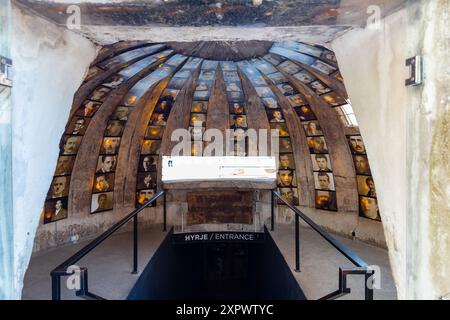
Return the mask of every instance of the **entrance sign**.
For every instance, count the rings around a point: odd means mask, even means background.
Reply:
[[[173,234],[173,241],[175,244],[192,243],[215,242],[260,242],[264,241],[265,234],[262,232],[194,232],[192,233],[183,233]]]
[[[184,156],[173,157],[169,156],[163,156],[162,163],[162,181],[172,183],[177,182],[192,181],[237,181],[266,182],[270,183],[276,181],[276,161],[275,157],[206,157]]]

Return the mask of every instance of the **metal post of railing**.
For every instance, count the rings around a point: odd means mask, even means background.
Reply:
[[[370,271],[366,271],[365,276],[365,300],[373,300],[373,284],[374,278],[373,280],[374,271],[372,270]]]
[[[299,226],[299,218],[298,214],[294,213],[295,215],[295,264],[296,262],[295,270],[296,272],[300,272],[300,246],[299,231],[300,233]]]
[[[61,279],[59,274],[53,274],[51,275],[52,279],[52,300],[61,300]]]
[[[138,215],[136,214],[133,219],[133,269],[132,274],[137,274],[138,272]]]
[[[163,197],[163,203],[164,201],[163,208],[163,231],[166,232],[167,230],[166,226],[167,222],[167,215],[166,217],[167,213],[167,207],[166,202],[167,204],[166,197],[166,192],[164,192]]]
[[[275,194],[273,190],[272,189],[271,196],[271,231],[274,231],[274,227],[275,213]]]

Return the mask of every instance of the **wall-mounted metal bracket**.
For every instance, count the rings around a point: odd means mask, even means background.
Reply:
[[[8,58],[1,56],[0,57],[0,86],[12,87],[12,60]]]
[[[409,69],[409,76],[405,81],[405,86],[413,86],[420,85],[422,82],[423,78],[422,65],[422,61],[421,56],[417,56],[407,59],[405,64]]]

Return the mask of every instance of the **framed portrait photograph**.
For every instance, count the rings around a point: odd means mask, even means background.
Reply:
[[[231,114],[233,114],[240,115],[245,114],[244,103],[234,102],[229,104],[229,110]]]
[[[292,153],[293,151],[292,144],[290,138],[280,138],[279,141],[279,152],[282,153]]]
[[[124,77],[120,75],[113,75],[105,81],[102,85],[103,86],[110,88],[116,88],[119,86],[126,80],[125,77]]]
[[[260,98],[271,98],[276,99],[274,94],[270,88],[268,87],[257,87],[255,88],[257,93]]]
[[[235,71],[223,71],[223,76],[225,81],[228,82],[240,82],[240,78],[237,72]]]
[[[366,218],[374,220],[381,221],[381,217],[380,216],[378,203],[376,198],[372,198],[363,196],[359,196],[359,212],[360,216]]]
[[[158,160],[158,156],[144,155],[143,154],[140,158],[139,165],[139,172],[155,172],[157,169]]]
[[[153,113],[151,118],[150,123],[152,125],[161,126],[165,126],[167,123],[167,114],[161,113]]]
[[[353,157],[355,168],[356,173],[362,175],[371,175],[371,172],[367,156],[366,155],[358,154],[354,154]]]
[[[128,116],[132,109],[133,108],[131,108],[124,106],[118,106],[111,117],[111,120],[123,121],[127,121],[128,120]]]
[[[334,52],[327,50],[323,50],[323,51],[320,57],[323,59],[327,60],[334,63],[337,63],[337,60]]]
[[[102,145],[100,150],[100,154],[111,155],[117,154],[119,150],[121,139],[120,137],[105,137],[104,139],[103,137]]]
[[[297,188],[287,187],[282,187],[278,188],[278,191],[282,197],[288,204],[293,205],[299,205],[298,192]],[[278,204],[283,204],[279,199],[278,200]]]
[[[376,198],[377,197],[374,180],[373,180],[372,176],[368,176],[358,175],[357,176],[358,194],[364,196]]]
[[[126,96],[124,98],[122,102],[124,106],[131,107],[135,107],[138,101],[139,101],[139,97],[138,97],[137,93],[133,92],[128,92]]]
[[[155,154],[159,154],[161,144],[161,140],[144,140],[143,145],[142,143],[141,154],[144,155]]]
[[[330,172],[332,171],[332,167],[330,158],[329,154],[311,154],[311,159],[314,171],[323,172]]]
[[[84,135],[89,123],[90,119],[91,118],[79,117],[81,116],[76,116],[74,117],[73,117],[66,131],[67,134],[74,135]]]
[[[329,88],[321,82],[317,80],[312,82],[309,85],[310,88],[315,91],[318,95],[322,95],[326,93],[331,92],[331,89]]]
[[[296,92],[296,91],[292,85],[288,83],[280,83],[282,84],[278,84],[277,87],[284,96],[291,96],[295,94]]]
[[[366,155],[366,151],[364,143],[362,137],[359,135],[354,135],[350,136],[347,136],[347,137],[351,151],[354,154]]]
[[[63,137],[63,138],[61,150],[61,155],[76,155],[81,143],[82,137],[80,136],[67,135]]]
[[[231,123],[230,129],[247,128],[247,119],[246,115],[231,115],[230,118],[230,125]]]
[[[93,193],[95,193],[113,191],[114,187],[114,182],[115,174],[113,173],[109,173],[105,174],[96,174],[94,178]]]
[[[92,195],[91,206],[91,213],[96,213],[111,210],[113,209],[113,192],[103,192],[101,193],[97,193]]]
[[[138,174],[137,185],[137,190],[147,189],[151,189],[156,188],[157,180],[157,176],[156,171],[152,171],[154,172],[148,172],[140,173]]]
[[[298,65],[291,61],[287,60],[285,61],[279,65],[279,69],[280,68],[287,73],[291,74],[292,75],[299,72],[301,69]]]
[[[170,81],[168,85],[169,88],[172,89],[181,90],[184,86],[186,82],[187,78],[179,77],[173,77]]]
[[[191,70],[183,69],[182,69],[176,73],[173,78],[174,79],[183,79],[183,81],[186,81],[191,75]]]
[[[289,137],[289,132],[286,124],[284,123],[277,123],[272,122],[270,125],[271,130],[278,130],[278,135],[281,137]]]
[[[75,115],[83,117],[91,118],[100,107],[102,103],[98,102],[91,101],[89,100],[85,100],[81,105],[79,109],[76,111]]]
[[[250,79],[252,83],[255,87],[262,87],[267,86],[267,84],[265,80],[262,76],[258,74],[254,74]]]
[[[335,191],[335,188],[333,174],[330,172],[314,172],[315,189],[317,190],[334,191]]]
[[[328,103],[328,104],[334,107],[336,106],[340,106],[346,104],[347,104],[347,102],[344,98],[340,96],[335,92],[330,92],[320,96]]]
[[[336,71],[336,68],[320,60],[316,60],[311,66],[313,68],[319,71],[328,75]]]
[[[263,60],[257,60],[259,61],[255,63],[257,67],[262,73],[266,74],[270,74],[276,72],[277,72],[277,70],[272,64],[267,62]]]
[[[55,172],[55,176],[71,175],[73,167],[75,160],[76,156],[59,156],[56,167]]]
[[[295,170],[286,170],[282,169],[284,170],[278,170],[277,175],[277,183],[278,187],[288,187],[297,186],[297,182],[296,177]]]
[[[299,107],[305,104],[305,103],[302,96],[299,94],[295,94],[297,95],[288,96],[287,98],[291,106],[295,108],[295,107]]]
[[[160,113],[169,114],[173,105],[173,98],[169,97],[165,97],[167,98],[161,99],[159,100],[154,110],[155,113]]]
[[[88,100],[92,100],[100,102],[104,102],[111,89],[106,87],[101,86],[101,87],[96,88],[88,98]]]
[[[210,96],[210,91],[195,91],[193,96],[194,100],[199,100],[204,101],[209,100]]]
[[[286,59],[280,56],[269,53],[267,54],[266,54],[263,58],[270,63],[275,66],[277,66],[285,60]]]
[[[243,102],[244,100],[244,96],[243,92],[233,91],[228,91],[227,93],[227,97],[229,102]]]
[[[117,164],[117,156],[115,155],[101,155],[98,160],[97,165],[96,173],[105,173],[114,172]]]
[[[69,190],[70,180],[71,176],[58,176],[53,178],[49,191],[47,195],[47,199],[53,199],[58,198],[67,197]]]
[[[294,158],[292,153],[285,153],[279,155],[278,164],[278,169],[285,170],[293,170],[295,169],[295,165]]]
[[[280,72],[276,72],[276,73],[269,74],[268,77],[275,85],[280,84],[287,82],[287,78],[281,73]]]
[[[328,191],[316,190],[315,193],[315,205],[316,209],[326,210],[331,211],[337,211],[337,207],[336,192],[332,191]]]
[[[302,122],[302,125],[306,135],[309,136],[319,136],[323,135],[323,133],[319,124],[317,120],[312,120],[314,121],[308,121]]]
[[[156,190],[154,189],[143,189],[136,192],[136,207],[138,208],[142,206],[147,202],[152,199],[155,195],[156,194]],[[148,207],[152,207],[156,206],[156,201],[153,203]]]
[[[263,103],[265,107],[271,109],[275,109],[279,108],[278,105],[277,100],[274,98],[262,98]]]
[[[308,121],[315,120],[317,119],[314,113],[309,106],[304,105],[304,106],[294,108],[301,121]]]
[[[233,71],[237,70],[237,66],[234,62],[230,61],[221,61],[220,64],[223,71]]]
[[[272,110],[267,110],[267,115],[270,123],[281,123],[285,122],[281,109],[274,109]]]
[[[196,113],[191,113],[190,122],[190,126],[206,126],[206,114]]]
[[[65,219],[68,217],[68,198],[66,197],[64,198],[63,198],[48,200],[45,202],[44,209],[43,223],[45,224],[53,222],[60,220]]]
[[[203,60],[202,67],[203,70],[214,70],[218,67],[219,63],[219,61],[213,60]]]
[[[189,127],[189,131],[191,138],[191,140],[200,141],[204,140],[203,139],[203,137],[205,130],[205,128],[203,127],[195,127],[191,126]]]
[[[195,90],[198,91],[211,91],[213,82],[212,80],[198,80],[197,83]]]
[[[201,81],[211,81],[215,79],[215,71],[213,70],[206,70],[202,69],[198,78]]]
[[[313,75],[308,72],[304,70],[301,71],[293,75],[294,77],[300,81],[305,84],[308,84],[316,80],[316,79]]]
[[[109,120],[105,132],[105,136],[113,137],[117,137],[122,135],[124,129],[125,123],[124,121],[114,120]]]
[[[227,82],[226,85],[226,91],[233,92],[242,92],[242,90],[240,82]]]
[[[314,137],[307,137],[307,141],[310,152],[311,153],[315,154],[328,153],[328,150],[326,142],[323,136],[318,136]]]
[[[147,129],[146,131],[145,138],[148,139],[155,140],[162,139],[165,127],[161,126],[154,125],[150,125]]]

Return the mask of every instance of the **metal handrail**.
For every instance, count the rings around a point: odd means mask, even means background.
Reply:
[[[166,231],[166,193],[163,189],[155,195],[148,201],[139,208],[133,211],[115,224],[106,231],[89,243],[51,271],[52,283],[52,300],[59,300],[61,295],[60,288],[60,277],[73,274],[67,271],[69,267],[73,265],[80,260],[103,242],[124,225],[132,219],[134,219],[134,238],[133,236],[134,245],[133,273],[137,273],[137,218],[139,213],[147,207],[154,203],[159,197],[164,196],[164,231]],[[84,292],[83,296],[94,296],[101,298],[87,291],[87,288],[82,288],[79,292]],[[86,277],[87,279],[87,269],[85,269]]]
[[[295,214],[295,271],[300,272],[300,241],[299,236],[300,232],[299,224],[300,226],[299,218],[302,218],[307,224],[351,262],[352,262],[355,267],[351,268],[339,268],[339,286],[338,290],[332,292],[318,299],[321,300],[325,300],[336,299],[350,293],[351,289],[347,287],[347,275],[364,275],[365,296],[365,300],[373,300],[373,277],[375,273],[375,270],[371,269],[367,263],[359,257],[351,250],[334,238],[327,232],[297,208],[284,200],[278,191],[272,189],[271,230],[274,231],[275,201],[275,196],[285,205],[292,210]]]
[[[278,191],[273,190],[273,193],[287,206],[298,216],[301,218],[327,241],[357,267],[368,268],[368,264],[347,247],[334,238],[327,232],[297,208],[286,202],[279,193]]]

